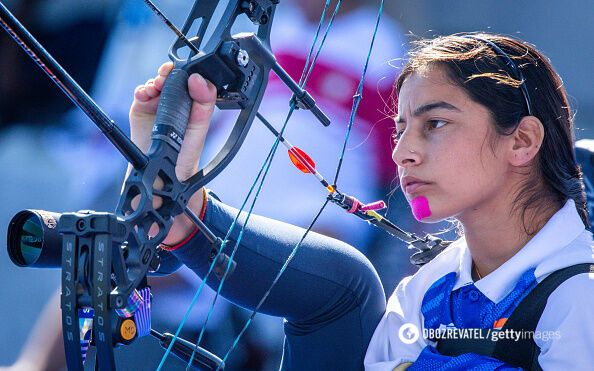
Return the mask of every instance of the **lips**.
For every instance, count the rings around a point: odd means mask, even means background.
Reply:
[[[422,182],[410,182],[405,188],[405,192],[409,194],[410,194],[414,193],[417,189],[425,185],[427,185],[430,183]]]
[[[431,184],[431,183],[420,179],[408,176],[405,176],[402,180],[402,182],[405,193],[410,194],[412,194],[417,191],[422,187]]]

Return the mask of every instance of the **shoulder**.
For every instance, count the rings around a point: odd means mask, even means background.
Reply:
[[[577,307],[582,307],[586,304],[592,304],[587,308],[583,308],[590,313],[594,305],[594,271],[577,274],[569,278],[554,290],[549,297],[544,313],[548,312],[555,313],[555,317],[563,318]],[[591,264],[594,268],[594,263]]]
[[[424,297],[427,291],[438,282],[446,277],[457,276],[459,272],[462,254],[465,244],[459,239],[443,251],[432,260],[420,268],[414,275],[404,278],[398,285],[389,299],[387,307],[387,315],[389,316],[391,312],[407,318],[415,316],[420,318],[420,308]]]
[[[594,362],[594,355],[591,351],[594,347],[594,317],[591,312],[594,307],[594,273],[580,273],[566,280],[550,295],[534,335],[534,340],[541,350],[539,361],[543,368],[555,368],[561,365],[570,369],[581,369]]]
[[[589,313],[590,317],[594,318],[591,314],[591,311],[594,306],[594,271],[581,273],[569,278],[555,289],[550,295],[542,317],[544,319],[546,315],[551,318],[555,318],[560,322],[565,320],[570,316],[581,313]],[[591,265],[594,267],[594,263]]]
[[[423,348],[429,344],[422,335],[423,321],[421,307],[425,294],[434,284],[447,275],[456,275],[460,266],[461,253],[464,245],[455,242],[442,252],[430,262],[420,268],[418,272],[411,276],[405,278],[400,282],[389,300],[386,312],[376,329],[368,349],[365,362],[366,369],[391,369],[403,362],[412,362],[417,358]]]
[[[594,242],[591,233],[585,229],[573,242],[543,261],[536,269],[535,274],[540,283],[551,274],[562,269],[582,263],[591,263],[591,271],[576,274],[563,281],[550,295],[538,326],[546,324],[552,326],[570,321],[577,316],[588,313],[594,325],[594,318],[591,314],[591,310],[594,306]]]

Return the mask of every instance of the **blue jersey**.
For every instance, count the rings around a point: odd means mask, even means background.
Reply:
[[[536,285],[553,272],[578,263],[594,263],[594,249],[591,233],[586,230],[573,201],[569,200],[519,252],[490,274],[477,281],[471,278],[472,259],[464,238],[458,240],[415,274],[401,282],[389,300],[386,312],[375,332],[368,349],[365,361],[366,370],[391,370],[403,363],[414,362],[408,370],[510,369],[503,362],[484,356],[470,353],[455,357],[441,356],[435,349],[437,335],[471,339],[485,334],[474,329],[483,329],[498,336],[532,336],[541,351],[538,362],[545,369],[589,369],[594,362],[594,339],[591,335],[594,328],[594,317],[591,313],[594,299],[589,293],[594,292],[594,274],[580,274],[568,279],[551,294],[534,334],[503,333],[496,331],[502,328],[517,305]]]

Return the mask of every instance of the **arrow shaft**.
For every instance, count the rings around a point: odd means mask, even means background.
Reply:
[[[194,52],[197,54],[200,52],[198,48],[188,40],[186,36],[163,14],[151,0],[143,0],[148,6],[178,37],[180,39]]]
[[[334,187],[330,185],[320,173],[313,167],[310,164],[296,149],[289,141],[285,138],[271,125],[267,119],[266,119],[258,112],[256,115],[259,120],[267,127],[272,134],[276,136],[279,140],[287,149],[311,174],[315,176],[326,189],[327,189],[332,195],[335,191]]]

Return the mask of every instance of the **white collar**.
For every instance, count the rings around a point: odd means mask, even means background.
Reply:
[[[537,267],[546,258],[562,249],[576,239],[586,229],[577,211],[573,200],[568,200],[562,208],[554,214],[541,230],[519,251],[511,258],[490,274],[478,281],[474,282],[475,287],[479,290],[493,302],[497,303],[513,290],[520,277],[528,270]],[[473,283],[471,275],[472,263],[472,258],[464,239],[460,239],[461,254],[457,282],[452,290],[456,290],[461,287]]]

